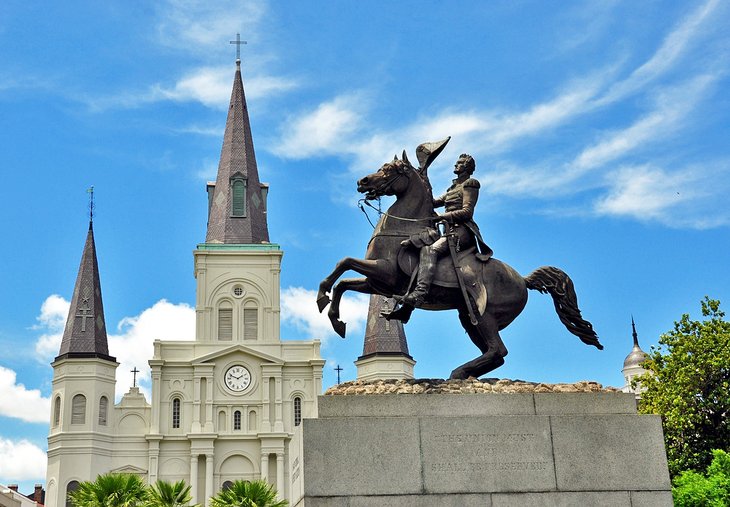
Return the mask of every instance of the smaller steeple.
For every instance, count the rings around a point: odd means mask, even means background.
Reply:
[[[96,253],[93,229],[93,206],[92,204],[88,231],[64,332],[57,360],[67,358],[83,358],[96,357],[107,360],[116,361],[109,354],[97,258]]]
[[[395,320],[388,320],[381,316],[381,313],[391,311],[395,304],[393,299],[373,294],[370,298],[364,343],[363,355],[358,358],[355,362],[358,371],[357,378],[364,380],[413,378],[413,368],[415,362],[410,355],[402,322]]]

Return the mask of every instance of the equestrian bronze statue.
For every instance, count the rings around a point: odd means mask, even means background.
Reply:
[[[457,309],[461,324],[474,344],[480,349],[481,355],[453,370],[449,378],[458,379],[481,376],[501,366],[508,352],[498,332],[510,324],[524,309],[528,297],[527,288],[551,294],[558,317],[568,330],[587,344],[603,349],[590,323],[582,318],[572,281],[567,274],[555,267],[541,267],[524,278],[511,267],[492,256],[492,250],[485,243],[472,217],[479,192],[479,181],[472,177],[475,167],[473,158],[465,154],[460,156],[455,166],[456,180],[442,197],[434,200],[427,172],[428,167],[446,145],[447,140],[435,143],[424,143],[417,148],[418,168],[412,166],[404,151],[401,159],[395,158],[375,172],[358,180],[358,190],[368,201],[387,195],[395,196],[395,202],[381,216],[370,239],[364,259],[345,258],[338,262],[333,272],[320,283],[317,301],[320,312],[329,304],[328,316],[336,333],[344,338],[347,326],[340,319],[339,306],[343,293],[349,290],[395,298],[399,306],[383,317],[407,322],[414,308],[429,310]],[[342,279],[335,285],[340,276],[348,270],[356,271],[366,278]],[[434,208],[445,206],[445,214],[438,215]]]

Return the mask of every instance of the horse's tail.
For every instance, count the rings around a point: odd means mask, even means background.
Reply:
[[[585,343],[596,347],[600,350],[604,349],[600,343],[591,323],[583,319],[579,309],[573,282],[565,272],[555,267],[542,267],[537,269],[525,278],[527,288],[537,290],[542,293],[549,293],[552,297],[556,311],[561,321],[570,332],[578,337]]]

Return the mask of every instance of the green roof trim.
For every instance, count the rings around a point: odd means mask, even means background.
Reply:
[[[260,244],[234,244],[212,243],[203,243],[197,245],[197,250],[216,250],[261,251],[277,251],[281,250],[280,245],[272,243]]]

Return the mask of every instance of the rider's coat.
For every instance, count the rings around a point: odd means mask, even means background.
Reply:
[[[479,252],[476,257],[485,262],[493,255],[493,250],[483,241],[478,227],[473,218],[474,210],[478,199],[480,184],[477,179],[470,177],[463,181],[458,178],[452,181],[452,184],[442,196],[434,199],[434,208],[445,206],[445,212],[441,217],[454,227],[460,244],[465,247],[472,245],[475,238]]]

